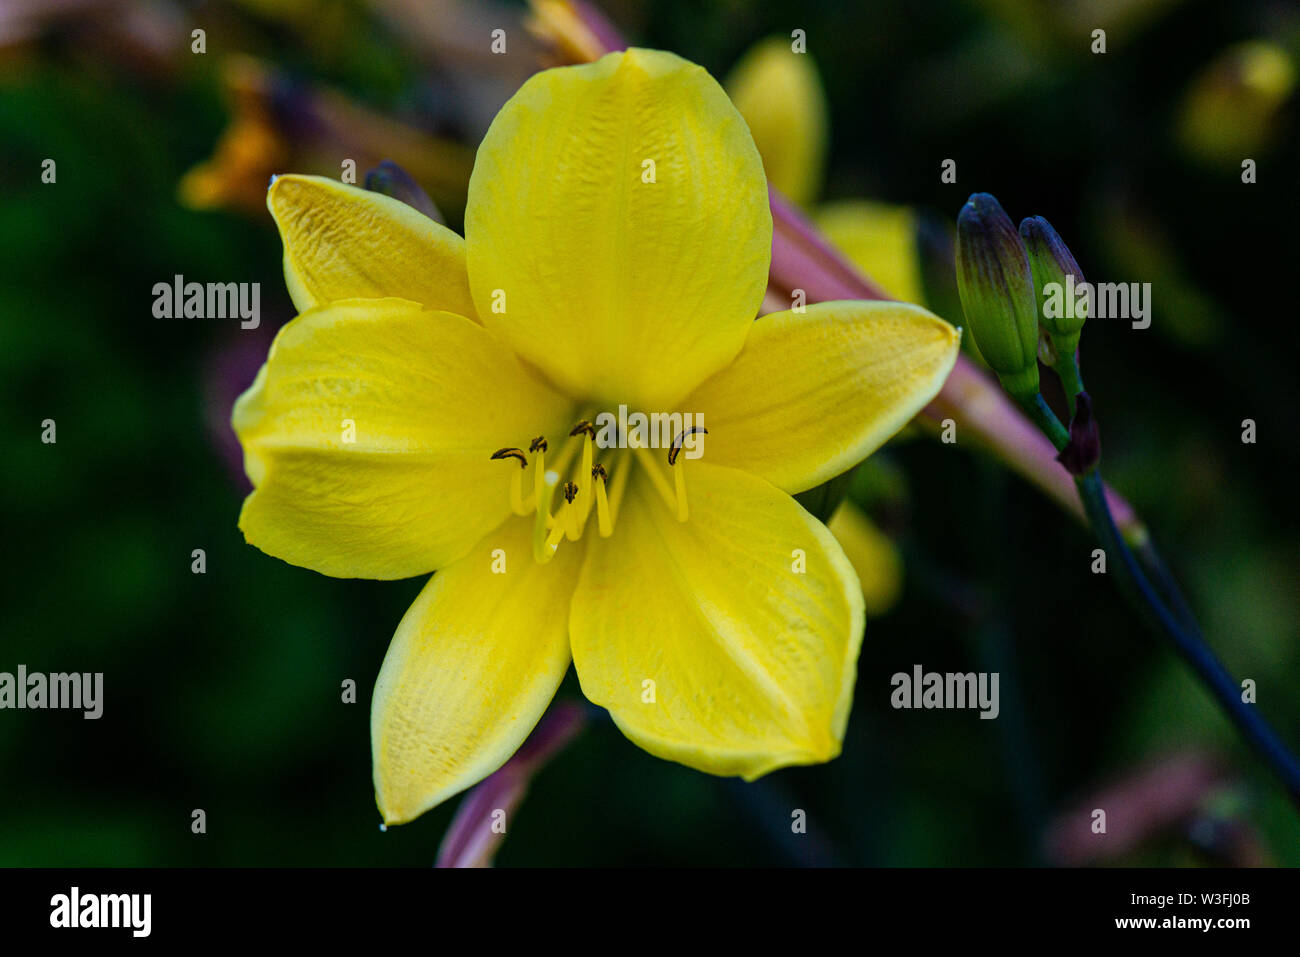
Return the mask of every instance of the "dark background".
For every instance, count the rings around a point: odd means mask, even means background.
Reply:
[[[281,563],[244,544],[235,522],[246,489],[226,424],[232,399],[249,383],[276,327],[292,317],[273,223],[263,209],[191,209],[177,198],[182,175],[210,156],[229,119],[222,63],[238,52],[275,64],[289,83],[327,84],[374,110],[473,146],[493,111],[536,63],[523,37],[507,66],[396,25],[396,3],[250,2],[235,4],[76,4],[64,16],[21,4],[0,31],[0,361],[4,520],[0,670],[105,672],[105,714],[94,722],[75,712],[0,711],[0,865],[430,864],[457,801],[382,835],[370,781],[369,692],[394,628],[423,582],[338,581]],[[826,87],[832,128],[825,199],[866,197],[917,207],[951,220],[970,191],[993,191],[1015,218],[1042,213],[1066,236],[1089,278],[1153,283],[1152,328],[1094,322],[1084,331],[1083,368],[1101,418],[1107,477],[1137,506],[1187,590],[1211,641],[1237,675],[1257,680],[1260,706],[1292,744],[1300,742],[1296,453],[1296,100],[1285,96],[1254,140],[1221,123],[1224,142],[1186,144],[1177,133],[1189,91],[1234,42],[1263,39],[1300,64],[1300,19],[1291,3],[1129,0],[1114,4],[894,0],[856,4],[612,3],[606,9],[634,43],[670,49],[723,76],[754,41],[803,28]],[[869,624],[844,756],[825,767],[781,771],[749,786],[650,758],[599,717],[539,775],[498,857],[501,864],[764,864],[1005,865],[1067,862],[1046,838],[1061,815],[1119,783],[1111,817],[1145,821],[1132,842],[1086,860],[1101,864],[1300,863],[1300,816],[1176,658],[1143,631],[1107,578],[1090,575],[1086,533],[1029,486],[971,450],[912,440],[875,456],[854,493],[897,541],[907,560],[906,590],[895,610]],[[980,722],[972,711],[892,711],[889,677],[918,663],[937,671],[1000,670],[1002,717]],[[151,287],[179,273],[192,280],[261,282],[262,329],[243,333],[235,320],[154,320]],[[484,24],[519,36],[519,7],[444,6],[434,25],[487,46]],[[1159,763],[1175,755],[1217,769],[1213,786],[1187,786]],[[1216,79],[1236,117],[1254,103],[1230,69]],[[808,810],[810,835],[790,835],[790,809]],[[1240,183],[1240,156],[1258,159],[1258,184]],[[1108,53],[1089,53],[1092,27],[1108,28]],[[940,183],[939,161],[957,158],[958,184]],[[189,30],[207,29],[207,54],[191,54]],[[1241,444],[1241,419],[1258,422],[1258,444]],[[57,159],[57,184],[40,183],[43,158]],[[207,834],[191,834],[191,809],[207,811]],[[193,548],[206,549],[207,574],[190,573]],[[57,445],[39,441],[45,418],[57,420]],[[358,704],[339,701],[347,677],[361,689]],[[337,161],[294,168],[337,176]],[[560,696],[580,697],[571,673]],[[309,137],[287,122],[289,143]]]

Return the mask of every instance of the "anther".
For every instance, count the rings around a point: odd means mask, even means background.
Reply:
[[[596,437],[596,431],[594,425],[585,419],[578,422],[569,433],[570,437],[585,433],[593,439]]]
[[[517,448],[511,448],[507,447],[498,450],[489,457],[494,460],[502,460],[508,458],[514,458],[519,461],[521,469],[527,467],[528,461],[523,451]]]
[[[540,451],[544,452],[548,450],[548,445],[544,436],[538,436],[531,441],[529,448],[529,453],[534,453]]]
[[[694,426],[678,434],[674,440],[668,454],[668,462],[670,466],[674,466],[685,441],[688,436],[698,433],[708,434],[707,428],[700,426]]]
[[[598,530],[601,537],[608,538],[612,533],[612,519],[606,489],[609,480],[607,472],[603,465],[597,463],[591,471],[596,500]]]
[[[567,538],[571,541],[577,541],[581,537],[584,521],[581,502],[575,502],[579,495],[579,485],[569,480],[564,486],[563,490],[566,504],[561,507],[561,515],[557,517],[557,526],[562,524]]]

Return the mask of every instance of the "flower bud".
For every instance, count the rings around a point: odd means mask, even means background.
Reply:
[[[1019,233],[994,196],[984,193],[972,194],[958,216],[957,275],[962,307],[981,355],[1013,396],[1024,400],[1037,394],[1039,385],[1037,361],[1038,333],[1038,313],[1032,273]]]
[[[1083,287],[1084,277],[1069,249],[1048,221],[1042,217],[1030,217],[1021,222],[1020,231],[1028,256],[1039,298],[1039,319],[1050,338],[1055,352],[1060,357],[1072,357],[1076,351],[1081,330],[1087,317],[1087,297],[1080,297],[1077,292]]]
[[[400,201],[422,213],[439,224],[446,224],[442,215],[426,192],[406,170],[392,161],[385,160],[367,173],[364,184],[366,190],[383,194]]]
[[[1074,476],[1085,476],[1095,469],[1100,459],[1101,450],[1098,424],[1092,413],[1091,401],[1087,392],[1078,393],[1076,411],[1069,428],[1069,441],[1057,456],[1057,460]]]

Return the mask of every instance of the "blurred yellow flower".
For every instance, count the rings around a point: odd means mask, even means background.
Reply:
[[[828,527],[843,549],[861,584],[865,603],[865,612],[868,617],[877,617],[889,611],[899,599],[903,582],[903,565],[901,556],[893,541],[876,526],[862,509],[849,499],[844,499],[828,523]]]
[[[848,258],[897,300],[924,304],[915,215],[911,208],[864,200],[841,201],[818,208],[828,135],[828,111],[822,86],[811,54],[794,50],[789,39],[771,36],[752,47],[735,66],[726,84],[729,95],[751,129],[770,183],[794,202],[811,210],[815,223]]]
[[[1234,166],[1268,149],[1277,136],[1281,110],[1294,91],[1297,73],[1291,55],[1278,44],[1257,40],[1236,44],[1226,49],[1196,76],[1189,88],[1181,108],[1178,130],[1182,146],[1195,158],[1206,163]]]
[[[749,126],[770,182],[784,195],[799,205],[809,205],[819,196],[827,143],[827,113],[823,88],[813,61],[808,54],[794,51],[791,40],[777,36],[758,42],[735,66],[725,85],[731,99]]]
[[[264,215],[267,182],[274,173],[289,167],[341,174],[341,159],[349,160],[358,179],[384,159],[396,162],[424,187],[442,210],[455,213],[463,207],[465,189],[473,160],[473,151],[464,144],[428,133],[373,112],[332,90],[292,83],[256,58],[231,55],[222,64],[222,77],[231,119],[210,157],[184,174],[177,190],[180,201],[193,209],[232,209]]]
[[[891,295],[901,301],[926,304],[917,241],[917,216],[911,208],[863,200],[844,200],[823,205],[813,212],[816,224],[833,244]]]

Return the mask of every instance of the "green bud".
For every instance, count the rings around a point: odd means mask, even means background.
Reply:
[[[1077,349],[1080,333],[1087,316],[1087,299],[1079,294],[1084,282],[1084,277],[1069,249],[1048,221],[1042,217],[1030,217],[1021,222],[1020,231],[1028,256],[1039,297],[1039,317],[1043,327],[1050,336],[1053,349],[1060,357],[1072,357]]]
[[[1037,361],[1038,333],[1038,312],[1032,273],[1019,233],[996,199],[987,193],[972,194],[958,216],[957,277],[962,307],[981,355],[1013,396],[1024,400],[1038,394],[1039,380]]]

